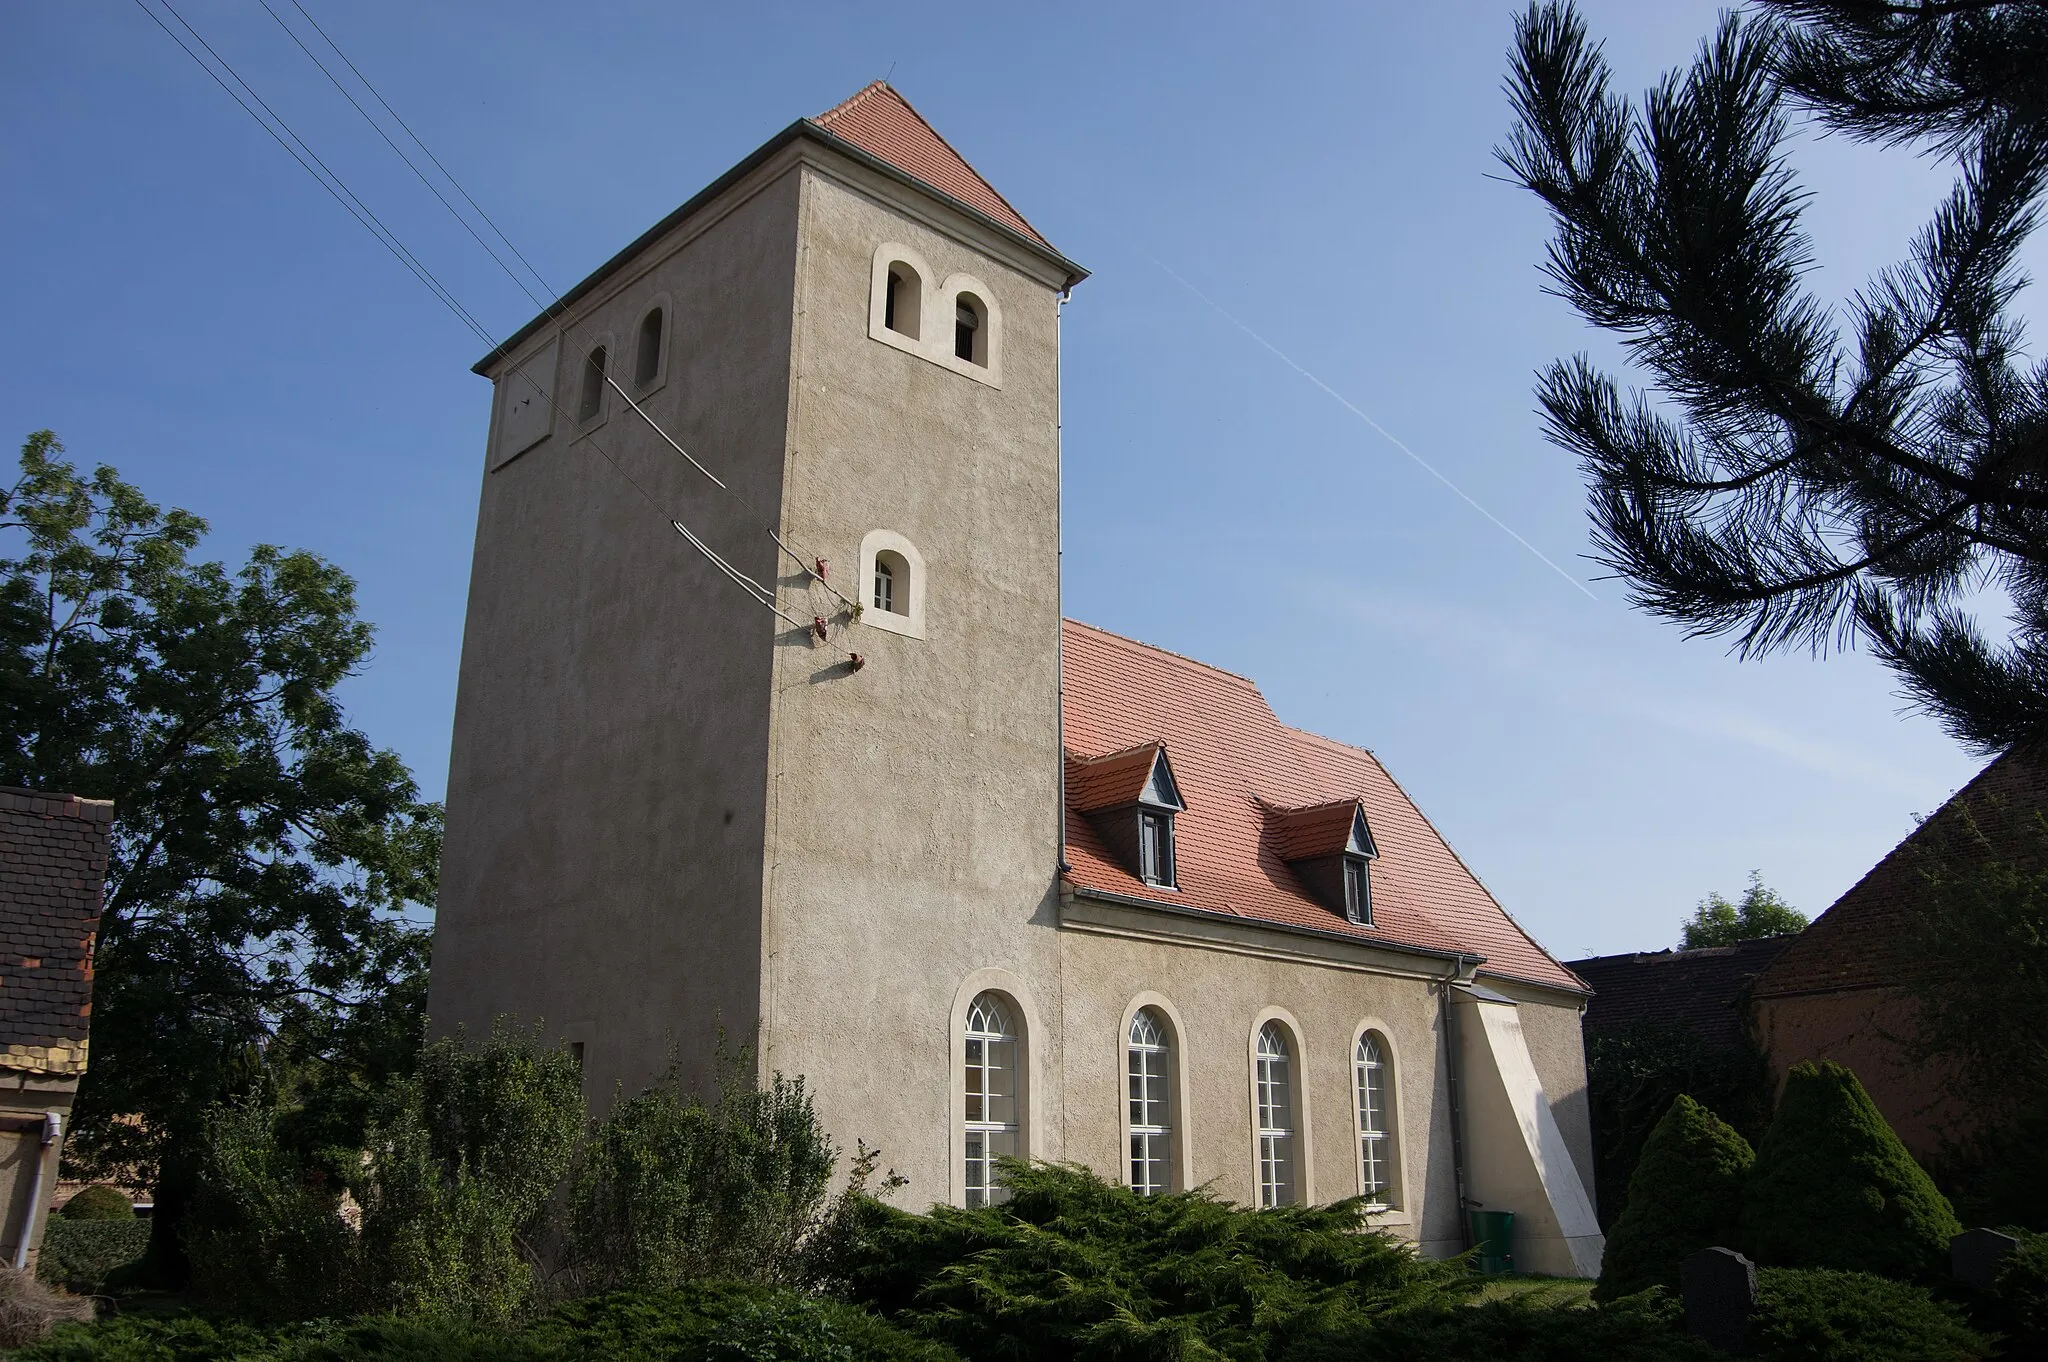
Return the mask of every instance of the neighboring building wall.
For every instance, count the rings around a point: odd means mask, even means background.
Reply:
[[[771,581],[780,568],[766,529],[781,498],[800,181],[790,156],[761,167],[710,210],[692,216],[574,307],[566,327],[549,326],[495,366],[494,438],[484,472],[451,756],[447,828],[429,1006],[437,1029],[486,1028],[502,1014],[584,1046],[587,1094],[600,1110],[618,1083],[642,1085],[675,1053],[691,1078],[706,1078],[715,1024],[739,1044],[753,1038],[760,990],[760,918],[771,679],[779,620],[723,577],[666,523],[675,514],[751,576]],[[647,413],[705,458],[758,515],[708,483],[608,389],[598,425],[574,419],[587,348],[607,340],[613,373],[630,388],[635,329],[659,299],[669,328],[665,381],[642,401]],[[567,331],[556,351],[553,435],[519,453],[502,438],[513,405],[533,398],[514,372]],[[653,506],[608,463],[607,453],[655,498]]]
[[[1759,998],[1753,1008],[1758,1040],[1770,1060],[1772,1081],[1780,1087],[1791,1066],[1805,1060],[1831,1060],[1852,1070],[1912,1154],[1923,1159],[1939,1153],[1945,1133],[1956,1133],[1957,1116],[1941,1087],[1946,1073],[1942,1065],[1916,1063],[1907,1057],[1904,1041],[1913,1034],[1916,1003],[1910,995],[1898,989],[1868,988]]]
[[[938,204],[850,164],[827,159],[805,171],[783,534],[832,560],[839,588],[866,601],[871,585],[851,572],[864,536],[879,528],[907,537],[924,559],[923,638],[856,622],[833,642],[866,655],[866,668],[849,676],[839,655],[786,635],[777,650],[770,754],[762,1064],[810,1079],[827,1125],[844,1144],[864,1138],[908,1179],[907,1204],[959,1199],[952,1022],[963,983],[974,970],[1005,970],[1041,1032],[1030,1037],[1040,1098],[1061,1091],[1059,945],[1053,925],[1060,807],[1059,676],[1058,292],[1063,276]],[[879,246],[904,245],[928,270],[922,328],[951,354],[954,312],[942,285],[967,274],[1000,320],[1000,388],[870,335],[871,288]],[[1042,1106],[1029,1151],[1053,1159],[1066,1153],[1057,1106]]]

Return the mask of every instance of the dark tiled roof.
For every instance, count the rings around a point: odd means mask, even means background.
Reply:
[[[1282,725],[1252,681],[1155,647],[1067,620],[1063,635],[1063,729],[1068,752],[1084,758],[1112,754],[1163,739],[1187,811],[1175,817],[1176,890],[1140,882],[1117,858],[1085,817],[1070,809],[1067,822],[1069,882],[1081,889],[1400,946],[1484,956],[1481,972],[1578,991],[1583,987],[1508,916],[1370,752]],[[1269,807],[1302,808],[1363,802],[1381,855],[1373,868],[1373,925],[1353,924],[1309,892],[1282,858],[1266,830]]]
[[[876,80],[811,122],[942,193],[1043,245],[1050,245],[893,87]]]
[[[1683,1023],[1711,1045],[1732,1046],[1744,1039],[1740,1005],[1756,978],[1797,939],[1794,935],[1745,941],[1730,946],[1604,956],[1567,962],[1570,969],[1595,990],[1582,1022],[1587,1034],[1618,1030],[1642,1023]]]
[[[1993,855],[2025,862],[2033,859],[2040,842],[2029,832],[2048,809],[2048,757],[2011,752],[1995,760],[1905,839],[1796,939],[1797,945],[1779,957],[1756,985],[1756,997],[1902,985],[1914,965],[1906,947],[1905,919],[1924,898],[1924,868],[1957,849],[1967,856]],[[1982,844],[1964,842],[1965,810],[1982,835]]]
[[[92,990],[92,954],[105,885],[112,818],[112,803],[0,787],[0,1068],[67,1074],[82,1073],[86,1065]]]

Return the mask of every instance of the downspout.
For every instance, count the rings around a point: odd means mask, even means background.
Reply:
[[[1071,284],[1056,296],[1056,358],[1055,381],[1056,417],[1055,444],[1056,470],[1055,504],[1056,508],[1056,753],[1059,797],[1056,812],[1057,849],[1055,894],[1056,904],[1064,889],[1064,878],[1071,870],[1065,852],[1066,800],[1064,730],[1064,612],[1063,453],[1063,337],[1057,333],[1063,328],[1063,309],[1071,291]]]
[[[56,1144],[62,1133],[62,1114],[56,1111],[46,1111],[43,1116],[42,1134],[37,1163],[20,1229],[17,1247],[11,1266],[18,1271],[26,1269],[30,1243],[33,1233],[41,1200],[49,1161],[49,1149]]]
[[[1458,1238],[1465,1251],[1473,1247],[1467,1210],[1471,1203],[1467,1196],[1459,1074],[1459,1049],[1455,1009],[1451,1001],[1451,987],[1467,978],[1473,966],[1462,954],[1453,966],[1452,974],[1438,985],[1440,1008],[1440,1028],[1444,1038],[1445,1066]]]

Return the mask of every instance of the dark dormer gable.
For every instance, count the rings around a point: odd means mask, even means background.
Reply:
[[[1162,741],[1157,740],[1095,758],[1083,759],[1068,755],[1066,767],[1067,803],[1071,809],[1085,817],[1128,871],[1146,883],[1165,888],[1177,887],[1173,819],[1186,808]]]
[[[1354,798],[1299,808],[1266,807],[1266,828],[1269,845],[1317,900],[1350,920],[1367,926],[1372,924],[1370,865],[1380,855],[1361,801]]]

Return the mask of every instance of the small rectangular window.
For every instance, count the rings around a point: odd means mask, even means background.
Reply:
[[[1365,861],[1347,858],[1344,863],[1344,887],[1346,916],[1353,922],[1370,925],[1372,921],[1370,894],[1369,870]]]
[[[1139,843],[1140,875],[1146,882],[1171,886],[1174,882],[1173,847],[1170,815],[1146,812],[1139,815]]]

